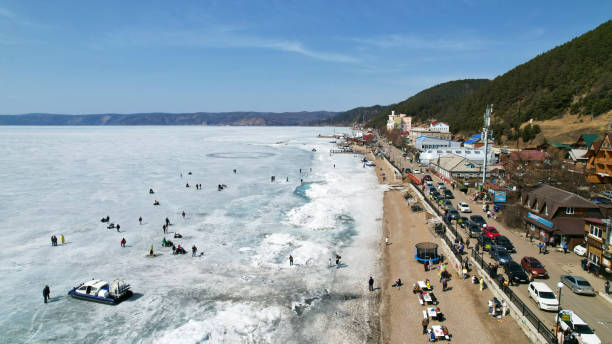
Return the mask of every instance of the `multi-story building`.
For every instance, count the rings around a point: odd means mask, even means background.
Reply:
[[[566,241],[570,249],[584,241],[584,228],[585,218],[601,219],[604,215],[598,205],[576,194],[544,184],[542,184],[530,191],[523,193],[520,200],[523,210],[522,216],[525,224],[525,229],[527,233],[548,243],[552,235],[556,245]]]
[[[395,115],[395,111],[392,111],[391,115],[388,116],[387,126],[387,130],[390,131],[397,129],[404,133],[408,133],[412,127],[412,117],[407,116],[404,114]]]
[[[592,262],[592,263],[605,269],[609,272],[612,267],[612,237],[610,233],[612,224],[610,219],[589,218],[585,218],[584,231],[587,249],[587,259]]]
[[[584,156],[588,159],[586,169],[586,177],[588,182],[602,184],[612,184],[612,133],[607,133],[601,141],[593,142]]]

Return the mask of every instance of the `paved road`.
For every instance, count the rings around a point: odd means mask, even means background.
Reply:
[[[578,275],[588,279],[597,291],[603,290],[604,280],[584,272],[581,268],[580,263],[581,258],[573,253],[564,254],[556,251],[545,255],[538,254],[537,241],[531,242],[525,239],[523,233],[519,231],[506,229],[500,222],[490,219],[488,223],[496,227],[501,234],[509,238],[518,252],[512,255],[514,260],[518,262],[525,256],[533,256],[539,259],[548,271],[550,278],[545,280],[538,280],[545,282],[558,296],[558,289],[556,285],[560,280],[560,275],[565,274]],[[565,286],[562,290],[561,302],[562,308],[572,310],[591,326],[603,343],[612,343],[612,304],[600,296],[591,297],[575,294]],[[527,285],[513,286],[513,290],[519,296],[542,321],[553,327],[555,313],[540,310],[537,306],[529,297]],[[452,193],[456,196],[452,203],[467,202],[474,213],[486,217],[482,210],[482,203],[476,204],[465,195],[457,190]],[[402,158],[400,149],[393,147],[389,156],[401,168],[420,168],[415,164],[410,164],[406,158]],[[434,182],[442,181],[432,173],[428,173],[433,177]],[[467,238],[467,231],[461,232],[465,241]]]

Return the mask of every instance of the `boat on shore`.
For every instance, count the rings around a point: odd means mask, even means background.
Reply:
[[[81,285],[75,287],[67,293],[74,298],[89,301],[115,305],[127,299],[133,295],[129,285],[120,280],[115,280],[110,283],[102,280],[94,280],[96,279],[79,284]]]

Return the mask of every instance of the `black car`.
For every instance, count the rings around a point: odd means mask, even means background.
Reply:
[[[455,209],[454,208],[450,208],[447,213],[448,217],[452,220],[457,220],[460,216],[459,212]]]
[[[504,247],[496,245],[494,245],[490,250],[490,257],[495,260],[501,264],[505,264],[513,260],[512,259],[512,258]]]
[[[523,270],[520,264],[514,261],[510,261],[503,265],[504,271],[507,274],[508,280],[512,280],[515,283],[528,283],[528,277]]]
[[[405,168],[405,173],[412,173],[412,170],[409,168]]]
[[[457,221],[459,224],[461,228],[467,228],[467,227],[469,223],[470,222],[468,218],[461,215]]]
[[[442,200],[446,198],[438,192],[436,193],[432,193],[434,198],[434,201],[435,199],[438,203],[441,199]]]
[[[492,239],[487,236],[483,235],[480,235],[477,240],[483,251],[489,251],[492,246],[494,246]]]
[[[468,222],[467,227],[469,233],[469,237],[476,238],[480,237],[482,234],[482,228],[478,224],[471,221]]]
[[[454,195],[453,194],[450,190],[446,189],[444,189],[443,193],[447,199],[454,199]]]
[[[471,215],[470,218],[470,220],[480,225],[481,228],[486,222],[484,218],[482,216],[478,215]]]
[[[502,235],[501,235],[495,238],[495,244],[503,247],[509,252],[512,253],[516,253],[516,251],[513,245],[510,240],[506,237]]]

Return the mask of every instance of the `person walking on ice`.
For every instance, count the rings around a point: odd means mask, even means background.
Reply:
[[[292,255],[289,256],[289,261],[291,267],[293,264],[293,259]]]
[[[45,286],[42,293],[43,294],[44,302],[44,303],[48,303],[48,301],[50,297],[50,289],[48,285],[45,285]]]
[[[369,291],[373,291],[375,289],[373,288],[374,282],[373,277],[370,276],[368,283],[369,287]]]
[[[142,217],[140,216],[138,220],[140,225],[142,225]]]
[[[65,238],[63,234],[61,234],[60,237],[61,244],[64,245],[65,241]]]
[[[192,257],[195,257],[197,252],[197,246],[196,248],[195,243],[192,247]]]

